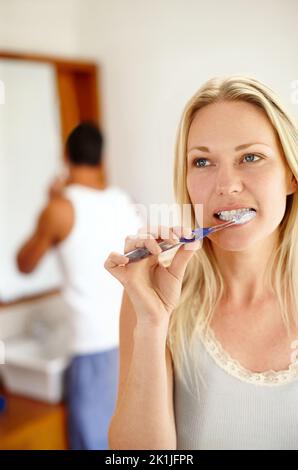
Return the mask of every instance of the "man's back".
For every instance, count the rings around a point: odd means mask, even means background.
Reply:
[[[136,232],[142,223],[136,213],[131,200],[124,191],[119,188],[111,186],[103,190],[99,190],[80,184],[73,184],[66,187],[64,191],[64,197],[71,205],[73,221],[72,226],[67,236],[56,245],[57,252],[64,276],[63,297],[71,308],[74,331],[74,339],[71,351],[78,354],[106,350],[118,345],[118,323],[123,287],[115,281],[103,267],[104,261],[111,250],[123,251],[125,238],[129,234]]]

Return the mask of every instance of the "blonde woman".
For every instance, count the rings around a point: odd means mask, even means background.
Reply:
[[[272,90],[255,79],[233,76],[224,79],[214,78],[205,83],[187,104],[183,113],[177,138],[174,183],[177,201],[181,204],[203,204],[203,226],[208,227],[220,222],[215,213],[242,208],[253,208],[257,215],[248,223],[228,228],[209,235],[203,242],[195,242],[180,246],[168,267],[159,262],[161,227],[146,235],[140,228],[137,238],[127,236],[124,253],[145,245],[153,255],[136,263],[129,263],[125,255],[113,252],[106,260],[105,267],[124,287],[120,326],[120,375],[117,405],[110,425],[109,444],[112,449],[298,449],[298,366],[293,348],[298,338],[298,200],[297,192],[298,166],[298,130]],[[179,230],[171,227],[168,238],[175,244]],[[229,216],[229,212],[223,212],[220,217]]]

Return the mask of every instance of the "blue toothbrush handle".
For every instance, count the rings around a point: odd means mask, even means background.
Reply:
[[[189,239],[184,237],[180,238],[178,243],[174,244],[169,243],[166,241],[159,242],[158,244],[162,251],[167,251],[174,248],[178,247],[178,246],[186,243],[190,243],[197,240],[202,240],[206,236],[211,233],[221,230],[230,226],[237,222],[236,218],[233,218],[229,221],[225,222],[221,224],[210,227],[199,227],[192,231],[193,237]],[[151,252],[146,248],[139,248],[124,254],[129,258],[129,262],[137,261],[145,258],[151,255]]]
[[[209,228],[199,228],[193,231],[194,237],[190,239],[188,238],[180,237],[178,244],[172,244],[165,241],[158,243],[159,246],[162,250],[162,252],[167,251],[185,243],[190,243],[196,240],[200,240],[213,231],[211,227]],[[152,253],[146,248],[138,248],[136,249],[124,254],[129,258],[130,262],[134,262],[143,259],[147,258]]]

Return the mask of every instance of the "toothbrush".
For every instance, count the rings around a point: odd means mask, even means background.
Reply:
[[[256,212],[252,210],[241,214],[234,215],[232,219],[224,223],[209,227],[198,228],[192,231],[194,236],[190,239],[182,237],[180,238],[178,243],[174,244],[169,243],[165,241],[158,243],[163,252],[167,251],[180,245],[202,239],[208,235],[215,232],[229,227],[235,224],[243,224],[249,221],[256,216]],[[137,261],[146,258],[152,254],[147,248],[138,248],[124,254],[125,256],[129,258],[129,263]]]

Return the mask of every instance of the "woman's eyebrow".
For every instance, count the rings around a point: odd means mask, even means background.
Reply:
[[[256,143],[252,143],[244,144],[240,145],[235,148],[236,152],[237,150],[241,150],[250,146],[257,145],[264,145],[270,149],[272,150],[270,146],[267,144],[260,142],[254,142]]]
[[[254,145],[263,145],[267,146],[271,151],[273,149],[267,144],[259,142],[254,142],[256,143],[252,143],[242,144],[234,148],[235,151],[241,150]],[[188,150],[188,153],[192,151],[193,150],[199,150],[205,152],[210,153],[210,149],[208,147],[204,146],[195,146],[197,147],[192,147],[192,148]]]

